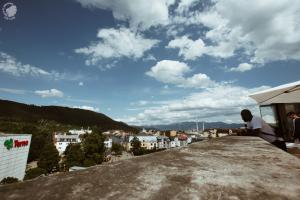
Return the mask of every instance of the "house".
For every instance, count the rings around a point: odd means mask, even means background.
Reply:
[[[65,134],[55,133],[54,136],[54,144],[59,153],[59,154],[63,154],[69,144],[74,143],[79,143],[81,142],[80,135],[69,135]]]
[[[133,147],[131,145],[131,141],[134,137],[138,138],[138,139],[141,143],[141,147],[149,150],[152,149],[157,148],[157,138],[156,136],[148,135],[142,133],[140,134],[139,134],[135,136],[129,136],[128,138],[125,146],[127,151],[131,151],[129,150]]]
[[[170,137],[175,137],[177,135],[177,131],[175,130],[171,130],[170,133]]]
[[[112,149],[112,145],[113,141],[112,138],[107,138],[104,142],[105,147],[110,149],[111,147]]]
[[[170,148],[180,147],[180,139],[179,141],[178,137],[170,137],[170,146],[169,144]]]
[[[188,141],[188,136],[185,134],[179,134],[178,139],[181,147],[182,146],[186,146],[188,144],[187,139]]]
[[[159,149],[170,148],[170,139],[168,137],[164,136],[157,136],[157,148]]]

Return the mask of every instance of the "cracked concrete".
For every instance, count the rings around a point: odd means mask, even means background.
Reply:
[[[250,137],[229,136],[193,144],[183,148],[169,150],[121,161],[111,164],[105,164],[93,167],[85,170],[39,178],[34,180],[0,187],[0,197],[5,200],[22,199],[39,199],[52,200],[59,199],[82,200],[87,199],[91,200],[102,199],[230,199],[234,200],[245,199],[275,199],[300,199],[300,159],[276,148],[259,138]]]

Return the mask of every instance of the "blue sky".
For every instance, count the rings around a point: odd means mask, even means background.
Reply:
[[[239,113],[242,108],[248,108],[257,111],[256,103],[247,96],[251,93],[279,85],[300,80],[300,74],[300,2],[296,0],[284,0],[276,2],[269,0],[238,1],[230,0],[215,0],[209,1],[189,0],[86,0],[34,1],[30,0],[1,0],[1,9],[8,1],[16,5],[17,11],[10,20],[2,12],[0,20],[0,98],[31,104],[44,105],[57,105],[87,109],[103,113],[114,119],[137,125],[169,123],[187,121],[210,121],[241,122]]]

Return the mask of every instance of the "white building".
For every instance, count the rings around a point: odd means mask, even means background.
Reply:
[[[170,148],[175,148],[176,146],[176,142],[173,140],[171,140],[170,143]]]
[[[92,130],[88,129],[90,128],[86,129],[81,128],[81,130],[73,129],[74,130],[69,130],[69,133],[73,135],[83,135],[88,133],[88,134],[92,133]]]
[[[105,140],[104,143],[105,147],[108,148],[112,148],[112,140],[113,139],[109,138]]]
[[[170,139],[168,137],[164,136],[157,136],[157,148],[162,149],[166,148],[170,148]]]
[[[180,145],[180,139],[179,141],[178,137],[172,137],[171,136],[170,141],[169,147],[172,148],[179,147]]]
[[[192,137],[188,136],[187,141],[188,144],[191,144],[192,142]]]
[[[54,144],[56,147],[56,148],[59,152],[59,154],[63,154],[69,144],[74,143],[79,143],[81,142],[80,135],[73,135],[59,134],[55,134],[54,137]]]
[[[20,179],[18,180],[23,180],[25,173],[27,160],[30,146],[31,139],[31,135],[29,134],[6,134],[0,133],[0,182],[3,178],[10,177],[14,177]]]

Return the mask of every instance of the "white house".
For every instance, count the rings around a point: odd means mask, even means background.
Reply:
[[[109,138],[105,140],[104,143],[105,147],[108,148],[112,148],[112,138]]]
[[[166,148],[170,148],[170,139],[168,137],[164,136],[157,136],[157,148],[161,149]]]
[[[174,137],[176,138],[171,138],[170,144],[170,148],[179,147],[180,146],[180,142],[178,138],[179,137]]]
[[[54,137],[54,144],[56,147],[56,148],[59,152],[59,154],[63,154],[69,144],[74,143],[79,143],[81,142],[80,135],[73,135],[59,134],[55,134]]]

